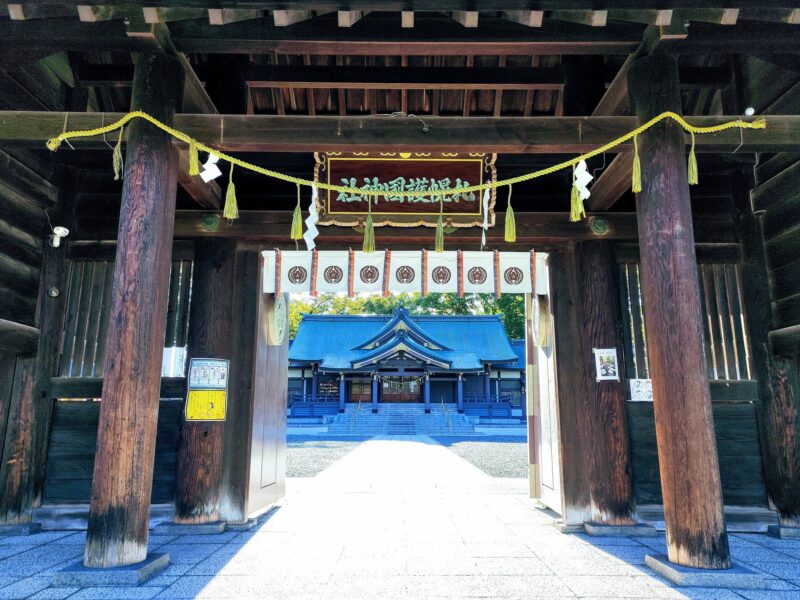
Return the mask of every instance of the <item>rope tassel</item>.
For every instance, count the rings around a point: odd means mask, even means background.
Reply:
[[[233,164],[231,164],[229,174],[229,183],[227,187],[226,196],[223,212],[223,217],[229,220],[234,220],[239,218],[238,208],[235,187],[232,179],[232,175],[234,168]]]
[[[114,180],[117,181],[122,178],[124,169],[124,163],[122,153],[122,141],[124,128],[120,128],[117,144],[114,146],[112,154],[112,159],[114,174]]]
[[[375,248],[375,237],[373,221],[371,211],[372,200],[370,198],[368,205],[369,207],[368,214],[365,221],[364,228],[363,252],[368,253],[374,252]]]
[[[293,215],[291,226],[291,231],[290,238],[293,240],[298,240],[302,239],[302,221],[301,198],[300,186],[297,184],[297,203]]]
[[[584,205],[577,187],[575,184],[575,170],[573,166],[573,182],[571,190],[570,215],[570,221],[575,222],[579,221],[586,216]]]
[[[697,161],[695,153],[695,135],[692,131],[691,136],[691,146],[688,158],[687,170],[688,172],[688,181],[689,185],[697,185],[699,181]]]
[[[191,140],[189,144],[189,176],[196,176],[200,174],[199,163],[199,158],[198,154],[197,143],[195,140]]]
[[[504,238],[506,242],[516,242],[516,227],[514,211],[511,204],[512,186],[509,186],[508,203],[505,219],[505,236]]]
[[[443,209],[443,196],[440,196],[440,210],[438,218],[436,225],[435,240],[435,252],[444,252],[444,232]]]
[[[638,149],[637,135],[633,137],[634,144],[634,154],[632,174],[632,191],[635,193],[640,193],[642,189],[641,186],[641,168]]]

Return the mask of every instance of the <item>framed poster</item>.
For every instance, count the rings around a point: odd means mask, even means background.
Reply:
[[[615,348],[603,349],[593,348],[595,359],[596,377],[596,381],[608,381],[606,380],[616,381],[620,381],[616,349]]]
[[[401,152],[375,153],[315,153],[316,164],[314,176],[315,181],[341,186],[386,192],[379,196],[321,190],[318,196],[319,225],[363,226],[367,213],[371,212],[374,226],[426,226],[435,227],[441,210],[446,227],[463,227],[482,226],[486,212],[490,226],[494,225],[495,189],[491,190],[488,206],[484,207],[481,191],[461,192],[461,189],[496,180],[495,155],[480,153],[423,153]],[[450,192],[443,196],[405,196],[403,192],[420,192],[429,190],[445,190]]]

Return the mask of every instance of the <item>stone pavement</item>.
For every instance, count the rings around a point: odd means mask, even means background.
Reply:
[[[255,530],[210,536],[151,536],[151,549],[170,552],[172,564],[165,573],[137,588],[48,588],[53,572],[83,555],[83,533],[47,532],[28,537],[0,539],[0,598],[86,598],[135,600],[141,598],[293,598],[304,599],[529,598],[800,598],[800,541],[775,540],[759,534],[737,534],[730,537],[734,559],[768,573],[771,591],[740,591],[693,588],[676,589],[643,566],[644,554],[665,551],[663,538],[621,539],[559,534],[551,525],[551,517],[535,508],[526,495],[526,480],[492,478],[428,437],[378,438],[365,442],[316,477],[290,480],[288,498]]]

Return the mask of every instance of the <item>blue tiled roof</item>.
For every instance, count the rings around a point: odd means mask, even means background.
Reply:
[[[424,349],[430,355],[450,364],[453,371],[481,371],[485,363],[507,363],[516,364],[519,360],[509,341],[499,316],[435,316],[420,315],[410,316],[410,320],[424,336],[446,350]],[[319,363],[322,370],[339,371],[353,370],[352,364],[374,354],[376,349],[358,349],[378,334],[392,319],[397,317],[397,313],[393,316],[341,315],[304,315],[289,351],[289,358],[292,363]],[[382,343],[387,346],[396,343],[396,337],[391,337]]]
[[[526,358],[525,354],[526,350],[526,346],[525,339],[516,339],[510,341],[511,346],[518,358],[516,363],[514,367],[524,371],[526,367]]]

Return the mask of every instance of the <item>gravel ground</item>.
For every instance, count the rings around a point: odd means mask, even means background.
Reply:
[[[490,476],[504,478],[528,478],[528,451],[526,438],[519,436],[506,436],[498,435],[479,438],[473,437],[435,437],[434,439],[462,458],[476,466]]]
[[[327,468],[351,452],[362,443],[370,438],[369,436],[361,437],[348,436],[348,438],[334,437],[289,435],[287,439],[287,477],[314,477]]]

